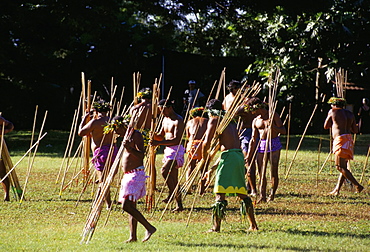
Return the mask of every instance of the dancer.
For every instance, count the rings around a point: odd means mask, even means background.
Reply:
[[[216,170],[216,175],[214,188],[214,192],[216,195],[216,202],[213,206],[213,226],[208,232],[219,232],[221,228],[221,223],[224,218],[227,202],[225,198],[226,194],[236,194],[241,200],[243,210],[242,213],[246,212],[250,225],[249,230],[258,230],[257,224],[255,219],[252,201],[247,195],[247,192],[245,180],[245,166],[243,154],[240,148],[240,144],[237,132],[237,128],[235,123],[231,122],[219,136],[219,143],[222,151],[219,163]],[[222,116],[222,105],[220,101],[212,98],[207,104],[206,108],[211,111],[209,114],[209,119],[205,139],[203,145],[203,159],[207,161],[210,145]],[[206,180],[209,180],[211,169],[205,175]]]
[[[113,133],[111,132],[104,132],[104,127],[107,122],[109,122],[110,118],[107,114],[110,110],[110,105],[103,100],[93,103],[93,109],[87,112],[83,118],[79,127],[78,136],[91,136],[91,148],[93,152],[93,156],[92,161],[97,172],[98,178],[98,182],[101,186],[104,179],[104,174],[109,174],[103,171],[105,167],[111,168],[110,167],[114,160],[118,151],[117,147],[112,143]],[[105,198],[105,202],[108,209],[111,205],[110,191],[108,190],[107,194]],[[90,118],[90,121],[87,119]]]
[[[250,142],[248,155],[247,156],[247,163],[249,167],[254,161],[254,154],[258,144],[257,155],[257,162],[260,178],[262,181],[259,193],[260,197],[258,201],[259,202],[273,201],[279,184],[278,167],[280,156],[280,151],[282,147],[279,136],[279,134],[286,134],[286,130],[278,114],[275,112],[270,121],[268,107],[267,103],[262,102],[259,98],[253,97],[248,100],[245,107],[245,111],[253,114],[257,116],[252,123],[252,138]],[[271,172],[271,186],[272,186],[268,199],[266,196],[266,189],[267,185],[266,176],[267,160],[270,160]]]
[[[333,143],[333,152],[335,155],[335,164],[337,169],[340,173],[338,181],[336,186],[330,194],[335,196],[339,195],[341,187],[345,179],[347,179],[355,186],[358,193],[363,190],[363,186],[359,184],[347,167],[348,161],[353,159],[353,141],[351,133],[358,133],[358,127],[357,127],[353,113],[348,110],[344,109],[344,107],[346,104],[346,100],[342,98],[331,97],[328,102],[331,106],[326,119],[324,123],[324,129],[330,129],[330,127],[332,131]]]
[[[158,104],[159,109],[163,114],[164,118],[162,122],[162,128],[160,134],[154,135],[154,139],[150,141],[153,146],[164,145],[165,147],[164,152],[163,165],[161,171],[162,175],[165,180],[169,190],[169,196],[162,202],[167,203],[172,200],[174,195],[174,197],[177,203],[177,207],[173,211],[183,211],[182,199],[178,189],[178,169],[184,165],[184,158],[185,148],[181,145],[182,135],[184,128],[184,122],[182,117],[176,113],[173,108],[174,104],[174,100],[170,100],[162,99]]]
[[[141,212],[137,209],[136,202],[146,194],[145,185],[145,181],[147,177],[145,174],[143,163],[144,155],[144,143],[143,138],[140,132],[128,127],[122,116],[117,116],[112,119],[111,124],[118,135],[124,137],[122,142],[124,149],[120,162],[124,175],[121,184],[118,202],[122,203],[123,211],[126,211],[129,215],[130,238],[125,242],[133,242],[137,241],[137,222],[141,223],[146,229],[145,237],[143,238],[142,242],[149,240],[152,235],[156,232],[156,228],[148,222]]]
[[[187,123],[185,129],[188,140],[187,149],[186,149],[190,163],[189,169],[187,170],[186,177],[187,181],[189,179],[191,174],[195,168],[198,161],[202,159],[202,145],[205,133],[207,129],[208,117],[207,113],[205,112],[203,107],[198,107],[190,110],[189,113],[191,119]],[[205,181],[201,178],[200,187],[200,192],[201,196],[204,192],[205,186]],[[201,176],[203,173],[203,169],[200,172]]]

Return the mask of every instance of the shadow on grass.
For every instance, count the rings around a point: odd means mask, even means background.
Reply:
[[[269,246],[261,244],[262,245],[258,245],[252,244],[254,245],[248,244],[244,245],[236,244],[229,244],[209,243],[189,243],[177,242],[172,245],[175,245],[185,247],[204,248],[202,249],[210,248],[221,249],[219,248],[230,249],[238,249],[243,250],[241,249],[248,250],[272,250],[301,251],[312,251],[311,249],[307,249],[298,247],[284,246]],[[336,251],[334,250],[326,250],[329,251]]]
[[[346,237],[362,239],[368,239],[370,238],[370,234],[353,234],[353,233],[349,231],[348,233],[338,232],[333,232],[335,233],[330,232],[316,231],[306,231],[295,229],[289,229],[285,231],[285,232],[289,234],[299,235],[306,236],[311,236],[330,237]]]

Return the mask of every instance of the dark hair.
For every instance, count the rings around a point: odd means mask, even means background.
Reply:
[[[220,100],[216,99],[212,99],[210,100],[209,100],[206,106],[207,109],[211,109],[222,110],[222,104]]]
[[[171,99],[163,99],[159,101],[158,106],[167,107],[174,107],[175,103],[175,100]]]
[[[98,101],[93,103],[93,108],[98,112],[107,112],[111,110],[111,107],[109,103],[104,101],[105,100],[100,100]]]
[[[235,87],[235,88],[239,88],[241,87],[241,83],[239,81],[235,80],[231,80],[228,85],[227,88],[230,90]]]
[[[251,97],[253,98],[249,98],[246,102],[246,106],[247,105],[251,106],[257,104],[262,104],[263,102],[257,97]]]

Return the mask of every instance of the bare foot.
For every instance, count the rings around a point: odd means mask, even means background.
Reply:
[[[205,232],[208,233],[216,233],[221,232],[219,230],[217,231],[214,229],[212,228],[207,231]]]
[[[339,190],[335,189],[327,195],[332,196],[338,196],[339,194]]]
[[[156,232],[156,228],[154,227],[150,230],[146,230],[145,236],[143,240],[141,241],[144,242],[145,242],[149,240],[152,235]]]
[[[257,231],[258,229],[258,227],[256,226],[249,226],[251,227],[247,230],[250,231]]]
[[[268,196],[267,202],[275,201],[274,200],[274,195],[269,195],[269,198]]]
[[[250,194],[250,197],[256,197],[257,195],[257,193],[256,192],[252,190]]]
[[[184,208],[182,207],[176,207],[176,208],[171,211],[174,212],[180,212],[184,210]]]
[[[262,203],[266,203],[267,201],[266,202],[266,197],[261,197],[257,202],[257,204]]]
[[[125,243],[127,243],[136,242],[137,240],[138,239],[131,238],[125,241]]]
[[[361,185],[360,185],[356,187],[356,192],[359,193],[363,191],[364,187]]]

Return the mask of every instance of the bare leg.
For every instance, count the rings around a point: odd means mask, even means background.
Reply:
[[[271,183],[272,189],[268,199],[268,201],[273,201],[275,196],[276,191],[278,187],[279,182],[278,167],[280,156],[280,150],[279,150],[271,153],[270,152],[271,171]]]
[[[137,241],[137,221],[130,213],[129,216],[129,222],[130,234],[130,238],[124,242],[127,242],[125,243],[133,242]],[[134,208],[135,207],[136,209],[136,202],[131,202]]]
[[[267,183],[266,178],[266,174],[262,175],[263,173],[263,165],[264,153],[258,153],[257,156],[257,163],[259,172],[260,180],[260,198],[257,203],[266,202],[266,189]],[[267,167],[267,162],[265,162],[265,171]]]
[[[249,219],[250,226],[249,230],[254,231],[258,230],[258,227],[255,218],[253,205],[251,201],[250,200],[250,205],[245,207],[249,208],[248,210],[247,208],[248,221]],[[238,193],[239,198],[243,200],[248,197],[247,195],[239,194]]]
[[[161,172],[163,177],[166,181],[166,185],[168,186],[169,192],[168,198],[164,200],[165,203],[169,202],[174,196],[177,203],[177,207],[173,210],[178,211],[182,211],[183,209],[181,197],[181,195],[178,191],[177,187],[178,181],[178,169],[174,166],[176,166],[176,161],[170,160],[168,160],[162,168]]]
[[[106,205],[107,209],[109,209],[110,208],[112,203],[111,202],[110,189],[109,187],[104,198],[104,201]],[[99,187],[102,188],[103,183],[104,179],[103,176],[104,176],[102,171],[97,171],[98,178],[99,182]]]
[[[333,191],[328,194],[331,195],[335,196],[339,195],[340,189],[343,184],[343,183],[345,179],[343,175],[344,174],[340,174],[336,186]]]
[[[220,232],[221,224],[222,219],[221,218],[220,219],[218,215],[214,216],[213,223],[213,227],[209,230],[206,232]],[[225,199],[225,194],[216,194],[216,202],[219,201],[224,201]]]
[[[125,211],[132,216],[132,218],[136,220],[136,226],[134,222],[130,223],[130,238],[134,238],[135,239],[131,241],[133,241],[138,238],[136,237],[137,223],[138,222],[142,224],[146,230],[146,233],[144,238],[142,241],[144,242],[148,240],[149,240],[150,236],[156,232],[156,228],[149,223],[141,213],[137,210],[136,205],[135,203],[129,200],[125,199],[124,198],[123,205],[123,210]],[[127,241],[126,242],[130,242],[130,239]]]
[[[356,187],[356,191],[359,192],[360,192],[363,190],[363,186],[359,184],[352,174],[347,168],[347,164],[348,160],[341,158],[338,156],[335,157],[336,165],[336,166],[339,172],[343,175],[345,179],[347,179]],[[339,187],[338,189],[338,193],[339,195],[340,186],[344,183],[342,182]]]
[[[4,201],[10,201],[10,182],[9,177],[8,177],[3,180],[2,185],[4,192]],[[2,160],[0,160],[0,179],[1,179],[6,176],[6,171],[5,166]]]
[[[256,182],[256,167],[255,162],[252,162],[252,165],[251,163],[247,172],[248,182],[251,188],[251,196],[255,197],[257,195]]]

